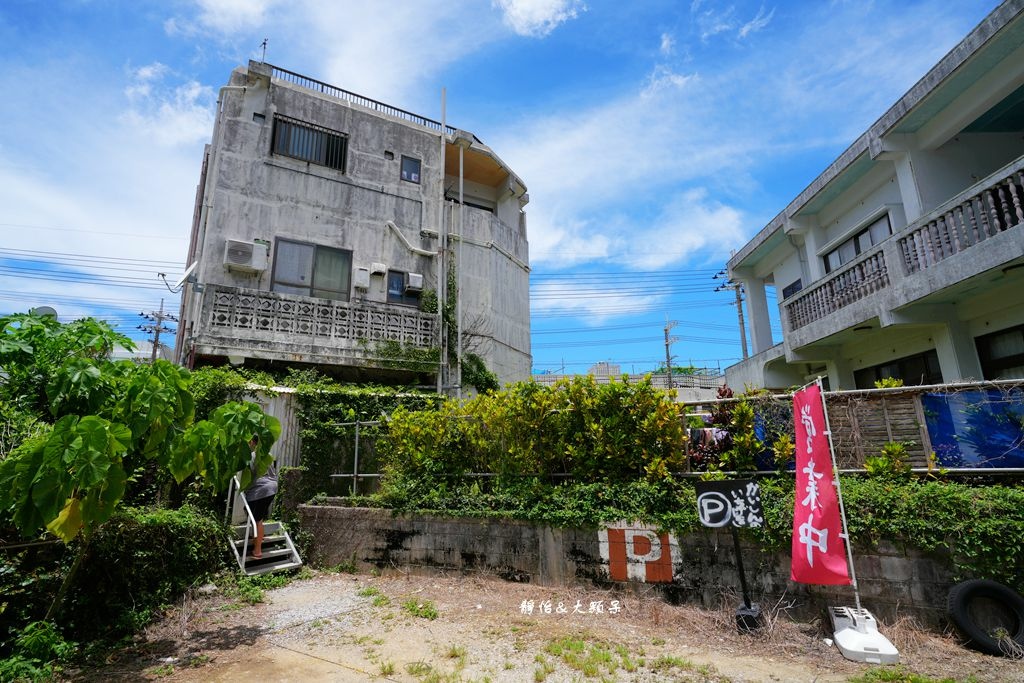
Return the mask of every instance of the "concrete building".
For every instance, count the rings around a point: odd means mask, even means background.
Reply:
[[[783,388],[827,375],[831,389],[870,388],[877,379],[891,376],[913,384],[1024,377],[1024,25],[1024,1],[1004,1],[728,262],[729,276],[744,287],[754,356],[727,369],[729,386]],[[772,338],[766,288],[776,288],[782,326],[782,343]]]
[[[252,365],[307,364],[322,367],[345,379],[390,382],[429,382],[453,388],[459,384],[459,362],[439,363],[437,359],[475,352],[504,383],[530,377],[529,268],[524,207],[528,201],[525,185],[499,157],[472,134],[265,63],[253,61],[236,69],[220,92],[212,140],[205,153],[197,193],[177,344],[179,362],[189,366],[230,362]],[[457,306],[439,316],[436,301],[451,300],[448,284],[457,289]]]

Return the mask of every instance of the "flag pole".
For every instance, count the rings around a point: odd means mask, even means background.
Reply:
[[[861,604],[858,585],[854,565],[852,551],[852,543],[849,534],[844,502],[841,489],[838,464],[836,459],[831,427],[821,378],[820,376],[813,382],[818,385],[825,423],[825,433],[828,438],[829,446],[833,467],[833,474],[840,511],[843,530],[842,536],[844,537],[849,571],[855,599],[855,606],[857,610],[861,610]]]

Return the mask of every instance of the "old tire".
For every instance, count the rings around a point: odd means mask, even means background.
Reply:
[[[995,655],[1008,655],[1024,647],[1024,599],[1019,593],[1004,585],[991,580],[975,579],[956,584],[950,591],[947,604],[949,617],[968,646],[985,653]]]

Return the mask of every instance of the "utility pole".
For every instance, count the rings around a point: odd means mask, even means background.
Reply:
[[[713,279],[726,278],[725,282],[715,288],[716,292],[730,289],[735,292],[736,300],[735,304],[737,308],[738,322],[742,353],[742,357],[745,361],[749,356],[746,335],[742,304],[743,285],[740,283],[728,278],[726,271],[722,270],[713,277]]]
[[[171,314],[164,312],[164,300],[162,297],[159,311],[148,313],[140,312],[140,316],[150,322],[138,326],[138,329],[154,335],[152,343],[152,351],[150,361],[155,363],[159,346],[159,340],[161,333],[172,333],[176,330],[167,327],[162,323],[166,320],[177,323],[179,318]]]
[[[742,297],[743,289],[741,283],[732,283],[732,287],[735,291],[739,330],[740,334],[742,352],[742,356],[745,361],[748,357],[748,350],[742,303]]]
[[[671,342],[678,341],[678,337],[669,337],[670,330],[678,324],[677,321],[669,321],[666,315],[666,324],[664,328],[665,340],[666,365],[667,379],[667,385],[669,390],[673,389],[672,368],[672,363],[670,351]]]

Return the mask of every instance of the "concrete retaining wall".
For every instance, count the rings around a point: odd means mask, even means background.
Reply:
[[[303,505],[298,508],[303,527],[313,534],[312,562],[328,566],[353,561],[363,570],[396,568],[427,571],[481,571],[495,574],[508,580],[554,586],[588,583],[610,588],[657,590],[671,602],[691,602],[717,608],[725,602],[739,604],[740,584],[731,534],[711,529],[681,537],[658,533],[643,525],[617,524],[605,529],[568,529],[544,527],[518,521],[393,514],[389,510]],[[882,544],[877,550],[855,552],[855,564],[863,605],[884,620],[908,615],[933,628],[943,627],[945,598],[953,582],[949,557],[928,556],[896,545]],[[790,614],[800,619],[820,616],[826,605],[854,605],[850,587],[807,586],[789,581],[790,563],[789,552],[768,552],[751,542],[740,542],[752,600],[766,606],[793,602]]]

